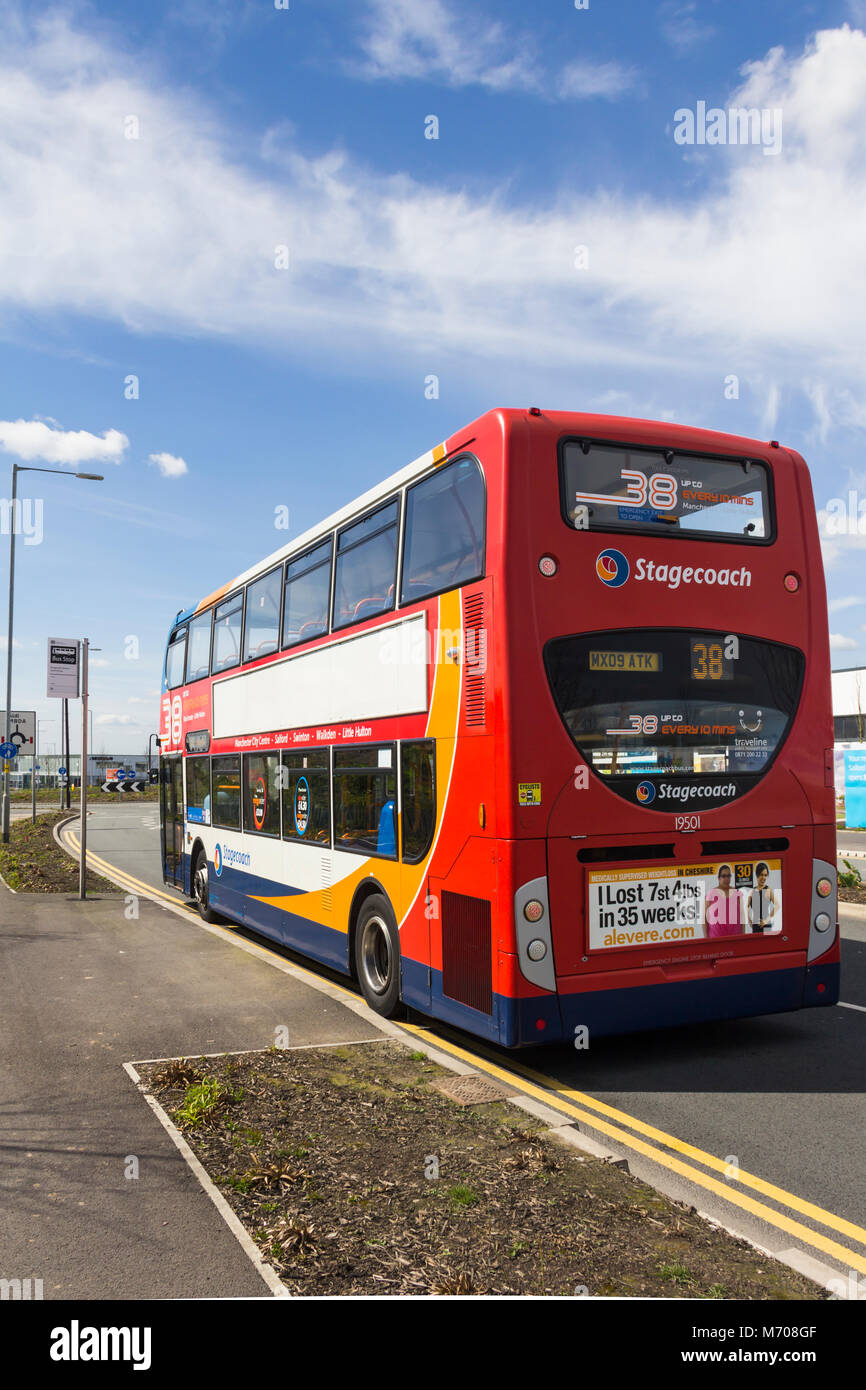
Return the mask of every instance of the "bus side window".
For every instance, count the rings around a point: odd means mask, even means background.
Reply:
[[[365,620],[394,607],[396,572],[399,505],[397,498],[338,534],[333,623],[334,628]]]
[[[280,833],[280,796],[279,753],[243,754],[243,829],[245,833],[261,834],[279,837]]]
[[[393,745],[366,745],[335,749],[333,783],[335,847],[354,850],[390,858],[396,858],[396,774]]]
[[[186,666],[186,681],[190,683],[206,677],[210,670],[210,653],[213,610],[208,611],[196,617],[190,622]]]
[[[332,544],[330,540],[288,563],[286,571],[282,645],[287,647],[310,640],[327,632],[330,589]]]
[[[431,740],[405,743],[401,746],[401,816],[402,858],[405,863],[417,863],[426,856],[432,842],[436,820],[435,774],[435,742]]]
[[[213,672],[216,673],[233,667],[239,664],[243,600],[243,595],[241,591],[216,608],[214,621],[213,656]]]
[[[313,844],[320,848],[330,845],[330,754],[327,750],[304,751],[283,751],[282,756],[281,778],[282,798],[282,838]]]
[[[187,642],[187,628],[185,627],[173,635],[167,651],[165,671],[167,688],[172,689],[182,685],[184,681],[185,662]]]
[[[408,490],[401,592],[401,603],[406,604],[482,577],[484,572],[485,491],[480,467],[474,459],[462,458],[448,465]]]
[[[282,568],[272,571],[250,585],[247,590],[244,647],[244,661],[248,662],[277,651],[279,643],[279,624],[282,572]]]
[[[212,758],[212,797],[213,825],[220,828],[240,830],[240,761],[237,755]]]
[[[210,806],[211,802],[210,783],[210,759],[206,757],[186,758],[186,819],[191,822],[208,825],[210,821]]]

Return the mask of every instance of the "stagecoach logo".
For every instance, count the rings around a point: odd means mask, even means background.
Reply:
[[[736,782],[719,783],[661,782],[656,785],[648,781],[641,781],[635,789],[636,801],[646,806],[658,798],[662,802],[686,804],[705,804],[709,801],[717,801],[730,800],[738,795],[739,789]]]
[[[618,588],[624,585],[629,576],[630,569],[628,560],[622,552],[615,548],[606,548],[597,555],[596,566],[596,571],[599,578],[607,587]]]
[[[214,850],[214,869],[217,877],[221,876],[223,865],[222,853],[220,844],[216,843]]]
[[[297,784],[294,805],[294,815],[296,831],[299,836],[304,837],[309,821],[309,808],[310,800],[309,785],[306,778],[301,777]]]

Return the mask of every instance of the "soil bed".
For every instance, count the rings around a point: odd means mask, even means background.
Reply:
[[[310,1295],[471,1293],[484,1294],[610,1295],[744,1299],[822,1299],[824,1292],[795,1272],[709,1225],[690,1208],[674,1203],[611,1164],[585,1157],[546,1134],[540,1123],[504,1100],[464,1107],[440,1094],[432,1083],[451,1074],[393,1041],[353,1046],[259,1053],[139,1066],[142,1080],[178,1124],[194,1151],[291,1292]]]
[[[58,821],[68,817],[70,813],[58,811],[38,815],[35,824],[29,819],[13,821],[10,827],[10,839],[8,844],[0,844],[0,873],[8,886],[18,892],[33,892],[54,893],[77,892],[79,885],[79,865],[58,845],[53,836],[53,827]],[[87,892],[115,894],[119,891],[114,884],[88,870],[86,878]]]

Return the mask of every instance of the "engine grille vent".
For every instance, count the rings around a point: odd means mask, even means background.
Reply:
[[[489,1015],[492,1009],[491,903],[487,900],[443,890],[442,905],[443,990],[446,996]]]
[[[467,727],[485,727],[487,651],[487,632],[484,619],[484,597],[481,592],[466,596],[464,603],[464,650],[463,654],[465,673],[465,723]]]

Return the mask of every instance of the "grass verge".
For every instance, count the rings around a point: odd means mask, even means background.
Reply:
[[[9,844],[0,844],[0,873],[8,886],[18,892],[62,893],[77,892],[79,885],[79,865],[57,843],[53,836],[53,826],[67,816],[68,812],[55,811],[37,816],[35,824],[29,819],[11,822]],[[119,890],[107,880],[89,871],[86,882],[87,892],[116,894]]]
[[[392,1040],[361,1046],[269,1052],[140,1066],[142,1079],[179,1126],[198,1157],[292,1294],[311,1295],[407,1294],[591,1295],[750,1300],[821,1299],[826,1295],[806,1278],[713,1227],[685,1205],[676,1204],[611,1164],[581,1156],[545,1133],[541,1124],[507,1101],[460,1107],[430,1084],[449,1073]]]

